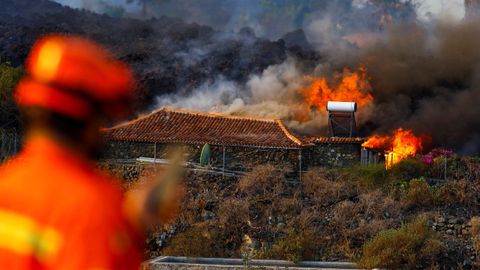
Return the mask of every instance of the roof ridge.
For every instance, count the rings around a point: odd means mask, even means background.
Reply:
[[[163,108],[159,108],[154,110],[149,113],[142,115],[136,118],[116,125],[112,127],[106,128],[101,128],[101,131],[105,131],[112,130],[119,128],[124,127],[129,125],[147,118],[163,110]]]
[[[360,140],[364,140],[367,138],[361,137],[349,137],[333,136],[305,136],[303,137],[310,138],[328,138],[330,139],[343,138],[341,139],[346,138]]]
[[[288,138],[294,142],[299,145],[303,145],[303,142],[292,134],[286,127],[280,119],[277,119],[277,122],[281,129]]]
[[[207,112],[195,111],[186,109],[182,109],[170,107],[163,107],[158,110],[180,113],[184,113],[188,114],[204,116],[221,118],[245,120],[261,121],[268,122],[275,122],[280,119],[275,118],[271,118],[242,115],[231,115],[213,112]]]
[[[217,113],[209,112],[200,112],[191,110],[174,108],[175,107],[161,107],[146,114],[131,120],[119,124],[112,127],[106,128],[101,128],[101,131],[106,131],[124,127],[129,125],[147,118],[160,112],[160,111],[180,113],[184,113],[194,115],[198,115],[210,117],[223,118],[232,119],[247,120],[267,122],[275,122],[280,119],[270,118],[264,118],[252,116],[243,116],[229,115]]]

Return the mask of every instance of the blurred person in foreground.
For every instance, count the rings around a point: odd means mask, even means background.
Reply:
[[[121,192],[116,180],[98,170],[93,161],[99,152],[101,139],[100,128],[110,121],[118,121],[129,114],[133,96],[134,80],[130,70],[123,64],[115,60],[102,48],[93,42],[79,37],[51,35],[43,38],[34,45],[26,62],[26,75],[17,86],[15,99],[24,117],[25,125],[25,140],[22,152],[0,169],[0,269],[139,269],[142,257],[142,242],[141,212],[138,208],[144,207],[143,197],[135,197],[129,201]],[[170,216],[174,208],[171,204],[168,209]],[[149,207],[157,211],[159,207]]]

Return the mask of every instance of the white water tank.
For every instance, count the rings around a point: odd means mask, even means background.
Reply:
[[[328,101],[327,104],[327,111],[332,112],[356,112],[357,108],[357,106],[356,102],[342,102],[332,101]]]

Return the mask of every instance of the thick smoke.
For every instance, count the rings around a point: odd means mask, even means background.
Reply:
[[[431,134],[434,145],[452,147],[463,150],[468,153],[479,152],[480,120],[478,106],[480,99],[480,53],[479,49],[480,43],[478,37],[480,33],[479,21],[466,21],[459,23],[439,23],[431,28],[418,25],[407,25],[396,28],[389,32],[384,41],[379,42],[362,54],[359,60],[365,62],[371,76],[376,100],[376,105],[370,121],[370,127],[384,131],[400,126],[411,128],[420,133]]]
[[[268,118],[278,118],[288,121],[289,126],[298,129],[302,129],[303,132],[317,132],[325,126],[327,120],[324,115],[316,111],[310,111],[298,91],[305,84],[304,75],[297,66],[293,59],[288,59],[284,64],[270,66],[259,75],[252,75],[248,81],[243,85],[220,78],[212,83],[206,83],[193,91],[185,97],[180,97],[176,94],[158,97],[158,106],[168,106],[205,111],[213,111],[227,114],[244,115],[249,115]],[[296,119],[299,115],[307,114],[308,121],[300,121]]]
[[[378,1],[370,0],[331,0],[327,1],[307,0],[207,0],[199,1],[187,0],[54,0],[60,3],[77,8],[81,8],[116,16],[126,16],[147,19],[164,16],[180,18],[188,22],[212,26],[218,31],[229,32],[236,32],[245,27],[251,28],[259,36],[275,39],[280,38],[286,33],[300,28],[304,28],[312,22],[332,14],[331,21],[338,31],[344,32],[354,28],[358,30],[383,27],[377,23],[380,19],[386,23],[391,19],[401,19],[412,18],[415,13],[415,6],[412,0]]]
[[[480,21],[468,21],[454,22],[438,21],[426,23],[411,20],[389,25],[380,31],[345,31],[339,34],[337,27],[331,18],[332,14],[311,21],[307,28],[308,36],[323,54],[323,58],[313,70],[304,70],[295,58],[290,57],[285,63],[269,67],[259,75],[252,74],[247,83],[243,85],[235,84],[221,79],[197,89],[187,99],[196,100],[198,105],[190,106],[181,104],[185,99],[177,97],[176,102],[161,101],[160,105],[169,105],[205,110],[212,110],[225,113],[276,117],[286,120],[289,126],[307,133],[321,132],[326,123],[325,115],[314,110],[309,112],[311,120],[306,122],[296,121],[296,117],[305,106],[297,91],[305,82],[304,75],[329,76],[345,67],[354,68],[359,65],[365,66],[370,76],[375,100],[373,105],[358,115],[361,135],[368,135],[374,132],[386,132],[399,127],[412,128],[416,133],[432,135],[432,147],[447,147],[471,154],[480,152],[480,120],[478,108],[480,101],[480,42]],[[198,93],[206,93],[208,88],[213,98],[206,98],[199,102]]]
[[[255,35],[276,39],[287,31],[299,28],[304,30],[309,41],[306,47],[314,48],[320,55],[313,64],[305,64],[305,59],[290,54],[284,63],[276,63],[263,70],[251,71],[246,80],[239,80],[221,75],[222,65],[215,70],[219,75],[202,84],[175,90],[175,94],[157,96],[157,106],[172,106],[197,110],[280,118],[286,120],[289,126],[307,133],[320,134],[326,123],[326,115],[313,109],[307,112],[309,121],[299,121],[297,116],[303,113],[305,103],[297,90],[305,84],[304,76],[309,75],[329,77],[347,67],[354,69],[361,65],[368,69],[375,99],[374,104],[357,115],[361,136],[367,136],[375,132],[386,132],[399,127],[411,128],[417,133],[431,134],[434,147],[450,147],[466,153],[480,153],[480,124],[476,107],[480,100],[480,80],[479,76],[480,58],[479,21],[448,22],[435,19],[425,23],[416,19],[415,7],[404,1],[304,1],[299,5],[288,6],[298,1],[253,1],[213,0],[203,1],[201,6],[194,1],[181,0],[177,1],[158,1],[156,5],[150,4],[148,11],[150,15],[170,15],[182,17],[194,22],[212,25],[223,33],[249,26],[255,33],[245,29],[242,44],[247,47],[250,38],[255,39]],[[204,52],[193,43],[184,55],[185,61],[200,58],[209,59],[222,49],[214,46]],[[246,57],[259,57],[249,53],[231,59],[240,67]],[[227,38],[218,38],[216,42],[225,46],[231,46]],[[262,51],[262,56],[267,55],[268,51]],[[198,64],[194,69],[202,70]]]
[[[136,9],[134,5],[127,5],[125,0],[54,0],[55,2],[75,8],[84,9],[96,12],[96,13],[105,14],[115,17],[121,17],[126,15],[130,12],[134,12]]]

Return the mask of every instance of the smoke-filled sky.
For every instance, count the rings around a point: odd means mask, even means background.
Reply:
[[[464,14],[464,9],[463,4],[464,0],[423,0],[421,5],[418,11],[419,16],[423,18],[427,16],[428,12],[436,16],[442,15],[443,16],[449,16],[455,19],[461,19]],[[126,0],[53,0],[56,2],[76,8],[91,8],[95,10],[95,3],[107,3],[113,5],[123,6],[127,9],[133,11],[138,11],[140,7],[133,5],[126,5]],[[242,0],[238,0],[238,2],[242,2]],[[103,11],[97,9],[97,11]],[[99,7],[97,4],[97,8]]]
[[[420,19],[425,20],[441,17],[456,20],[462,19],[464,15],[464,0],[420,0],[417,12]],[[197,4],[202,1],[194,0],[186,1],[162,1],[165,3],[160,5],[154,13],[170,16],[177,16],[182,17],[187,20],[196,20],[200,23],[205,22],[205,16],[209,17],[211,14],[205,12],[205,14],[199,14],[203,11],[207,11],[208,7],[208,3],[213,1],[204,1],[199,5]],[[114,7],[122,7],[126,12],[126,14],[141,16],[140,13],[141,8],[134,3],[126,4],[127,0],[53,0],[56,2],[75,8],[83,8],[102,13],[109,12],[109,8]],[[236,4],[228,4],[229,7],[235,11],[239,11],[247,9],[253,10],[258,7],[260,1],[236,0],[224,0],[225,3],[231,2]],[[184,6],[177,3],[187,3],[189,2],[193,3],[192,7],[198,10],[192,13],[182,12],[182,9],[193,8],[188,4]],[[216,3],[212,6],[218,8],[221,6]],[[355,0],[359,3],[365,2],[365,0]],[[255,15],[255,12],[250,13]],[[199,6],[197,8],[195,4]],[[188,14],[190,16],[184,16]]]
[[[425,20],[429,18],[429,13],[431,13],[433,17],[449,17],[455,20],[459,20],[463,18],[465,13],[464,6],[464,0],[424,0],[418,9],[418,13],[419,17]]]
[[[298,116],[306,106],[299,89],[305,86],[305,76],[311,76],[332,78],[342,72],[344,66],[354,70],[360,66],[365,66],[371,79],[372,93],[376,100],[371,105],[359,111],[356,117],[363,136],[378,132],[387,132],[400,127],[413,129],[417,134],[431,134],[434,147],[451,147],[468,154],[480,153],[480,119],[477,107],[480,102],[480,41],[480,20],[464,21],[463,0],[424,0],[412,19],[408,7],[404,10],[388,7],[386,11],[369,4],[364,0],[356,0],[353,8],[345,6],[346,1],[329,0],[315,12],[296,11],[294,16],[273,20],[268,19],[269,11],[262,13],[263,21],[254,17],[255,12],[248,12],[252,17],[236,16],[238,10],[255,9],[258,1],[242,0],[225,0],[223,8],[230,9],[227,20],[232,30],[239,26],[249,25],[257,35],[275,39],[300,25],[312,46],[322,57],[312,70],[304,70],[299,60],[291,56],[283,63],[271,66],[259,73],[251,73],[246,83],[226,79],[219,75],[215,80],[206,82],[196,89],[181,89],[176,93],[157,97],[157,106],[171,106],[197,110],[280,118],[286,121],[290,128],[313,134],[327,124],[326,115],[314,109],[300,121]],[[178,9],[188,0],[168,1],[161,14],[187,14]],[[189,9],[189,19],[215,23],[207,19],[212,15]],[[210,4],[219,2],[215,0],[204,1],[206,9],[213,8]],[[83,4],[97,3],[101,0],[84,0]],[[268,28],[277,21],[280,28]],[[271,14],[278,16],[279,9],[274,9]],[[198,57],[194,51],[186,57]]]

